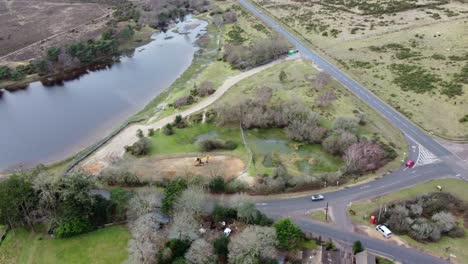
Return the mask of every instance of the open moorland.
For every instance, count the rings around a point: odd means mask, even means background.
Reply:
[[[78,40],[85,39],[94,39],[102,33],[101,31],[108,19],[106,17],[111,11],[104,6],[94,3],[78,3],[51,1],[21,1],[14,0],[10,1],[2,0],[0,4],[0,57],[2,57],[2,61],[20,61],[32,59],[45,52],[46,46],[58,46]],[[37,42],[38,45],[13,54],[4,58],[4,56],[24,48]]]
[[[468,4],[455,1],[339,1],[312,1],[260,0],[255,2],[294,32],[307,40],[309,44],[333,60],[382,99],[423,128],[441,137],[456,140],[467,140],[468,123],[464,117],[468,112],[467,72],[468,68],[467,40],[468,32]]]

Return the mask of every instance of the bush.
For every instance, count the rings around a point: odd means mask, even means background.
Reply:
[[[222,259],[226,259],[229,253],[228,245],[230,241],[229,237],[221,236],[213,242],[214,251],[217,256]]]
[[[436,75],[429,72],[425,69],[418,65],[396,64],[392,64],[390,67],[391,71],[397,75],[397,77],[393,79],[395,83],[400,86],[402,90],[407,91],[413,91],[417,93],[423,93],[432,90],[436,88],[435,84],[440,81],[440,78]]]
[[[179,108],[183,106],[189,105],[193,103],[193,98],[190,94],[189,96],[183,96],[174,101],[173,104],[174,107]]]
[[[441,90],[441,94],[443,94],[449,97],[450,98],[457,96],[459,96],[463,94],[463,85],[458,83],[450,82],[445,82],[441,85],[443,85],[443,89]]]
[[[50,61],[54,61],[54,62],[58,61],[59,56],[61,52],[61,50],[60,48],[52,47],[47,50],[47,59]]]
[[[151,129],[148,129],[148,137],[150,137],[154,136],[154,132],[155,132],[153,128],[149,128]]]
[[[164,126],[162,131],[164,134],[170,136],[168,135],[173,135],[175,132],[172,125],[170,124],[166,124],[168,125]]]
[[[465,237],[465,232],[464,228],[459,226],[456,226],[446,234],[450,237],[457,238]]]
[[[225,191],[226,185],[224,178],[220,176],[218,176],[213,178],[212,178],[209,183],[209,187],[210,191],[216,193],[220,193]]]
[[[116,167],[109,167],[101,172],[99,178],[108,185],[111,186],[115,186],[117,185],[127,187],[134,187],[143,185],[143,184],[135,173],[131,172],[128,170]]]
[[[357,240],[359,241],[356,241],[354,242],[352,247],[353,249],[353,253],[356,254],[360,252],[364,251],[364,247],[362,245],[361,241]]]
[[[212,215],[214,220],[217,222],[233,220],[237,219],[237,210],[233,208],[225,207],[222,206],[217,204],[218,205],[215,205]]]
[[[460,121],[458,122],[463,123],[468,122],[468,114],[467,114],[458,120]]]
[[[209,81],[204,81],[200,86],[197,91],[199,96],[204,97],[213,94],[215,91],[213,83]]]
[[[179,196],[182,192],[184,190],[187,188],[187,184],[185,180],[181,179],[177,179],[175,180],[170,182],[166,187],[164,191],[165,195],[162,201],[162,205],[161,210],[166,214],[170,213],[173,207],[175,201]]]
[[[237,143],[227,140],[229,141],[224,142],[220,140],[212,139],[206,139],[199,142],[199,147],[201,151],[206,152],[212,151],[215,150],[233,150],[237,148]]]
[[[386,154],[382,148],[379,144],[363,141],[364,142],[353,143],[345,152],[343,157],[344,161],[345,159],[347,172],[352,173],[360,173],[375,170],[379,168],[384,165],[387,161],[385,158]]]
[[[72,219],[67,219],[60,224],[54,231],[54,233],[57,237],[61,238],[65,238],[70,237],[88,232],[92,230],[93,230],[93,226],[88,219],[82,218],[70,218]]]
[[[334,155],[339,155],[343,154],[348,147],[357,142],[357,137],[353,134],[346,131],[337,131],[339,132],[334,132],[329,135],[322,143],[324,150]]]
[[[304,237],[304,235],[299,227],[288,218],[284,218],[276,222],[273,226],[275,228],[278,242],[278,248],[282,249],[289,250],[297,248]]]
[[[135,156],[143,156],[149,154],[151,149],[151,140],[150,140],[147,138],[143,137],[141,138],[131,146],[125,146],[125,150],[131,154]]]
[[[359,126],[358,120],[354,118],[346,117],[338,117],[335,121],[332,127],[333,131],[340,131],[338,130],[346,131],[353,134],[356,134],[358,130]]]

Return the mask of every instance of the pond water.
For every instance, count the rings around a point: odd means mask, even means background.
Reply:
[[[219,133],[216,131],[213,130],[206,133],[198,135],[195,139],[195,142],[193,143],[197,143],[203,140],[210,139],[214,138],[219,137]]]
[[[29,167],[42,163],[48,163],[61,160],[91,145],[107,135],[121,123],[141,109],[155,97],[170,86],[190,65],[197,48],[194,44],[198,36],[208,24],[204,21],[189,18],[175,26],[179,29],[175,32],[170,30],[166,33],[158,33],[153,36],[154,41],[137,49],[132,57],[123,57],[121,61],[108,69],[89,73],[76,80],[53,86],[44,86],[39,82],[31,83],[27,89],[12,92],[4,92],[0,99],[0,171],[21,166]],[[177,34],[187,29],[191,28],[189,33]],[[188,24],[199,26],[187,27]]]

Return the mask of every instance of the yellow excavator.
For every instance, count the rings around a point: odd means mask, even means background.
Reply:
[[[205,161],[201,160],[203,159],[199,157],[198,156],[195,160],[193,164],[195,166],[203,166],[207,164],[208,164],[210,156],[208,154],[205,158]]]

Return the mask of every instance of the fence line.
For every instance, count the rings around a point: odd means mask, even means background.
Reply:
[[[77,165],[87,158],[97,150],[105,144],[107,143],[117,135],[125,129],[129,127],[130,125],[146,120],[145,118],[141,118],[136,120],[127,122],[127,123],[96,144],[89,150],[87,151],[83,154],[75,161],[70,165],[66,171],[66,173],[68,173],[74,169]]]
[[[245,170],[244,173],[247,173],[250,169],[250,168],[252,161],[253,158],[253,154],[247,143],[245,138],[244,133],[242,126],[242,122],[240,122],[240,126],[241,136],[243,143],[244,147],[245,147],[249,154],[249,158],[248,165],[247,165]]]

